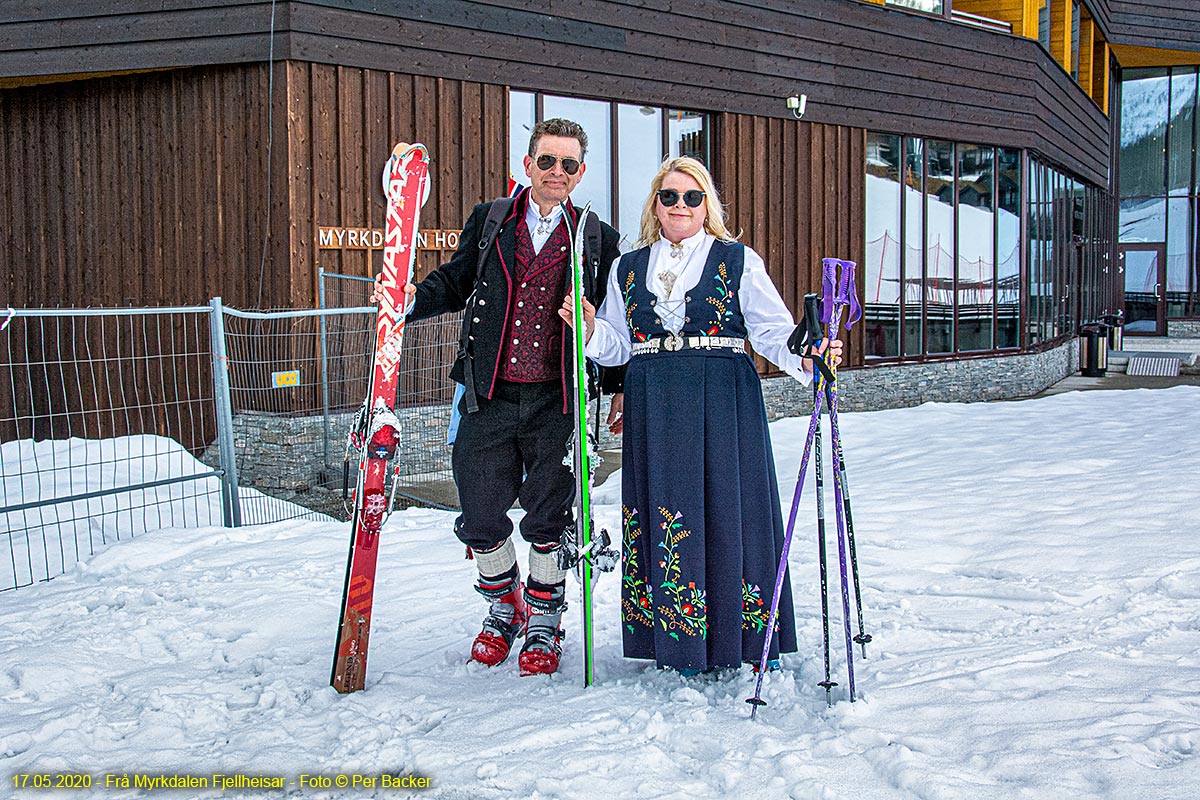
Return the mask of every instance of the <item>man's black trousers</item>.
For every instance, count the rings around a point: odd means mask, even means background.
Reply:
[[[561,382],[515,383],[497,380],[492,399],[478,398],[479,411],[465,414],[465,403],[460,401],[461,418],[453,449],[452,464],[462,510],[456,530],[459,539],[473,548],[486,550],[510,537],[513,529],[507,513],[517,498],[526,513],[520,524],[522,538],[533,544],[557,543],[571,519],[575,479],[564,462],[573,428],[573,415],[563,413],[563,392]]]

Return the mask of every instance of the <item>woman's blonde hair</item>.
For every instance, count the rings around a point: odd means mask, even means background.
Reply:
[[[656,214],[657,193],[662,187],[665,177],[672,172],[677,172],[693,177],[705,194],[704,201],[707,213],[704,225],[705,231],[722,241],[733,242],[737,237],[728,230],[723,206],[711,175],[703,163],[694,158],[685,156],[665,160],[651,182],[651,190],[644,206],[641,218],[640,236],[636,247],[649,246],[660,239],[661,223]]]

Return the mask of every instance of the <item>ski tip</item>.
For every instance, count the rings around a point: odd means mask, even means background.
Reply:
[[[428,155],[428,151],[424,144],[418,142],[410,143],[401,141],[396,144],[392,151],[392,157],[401,159],[408,155],[411,151],[419,151],[424,155]]]

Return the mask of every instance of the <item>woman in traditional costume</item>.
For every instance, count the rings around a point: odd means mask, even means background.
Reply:
[[[689,673],[759,662],[784,535],[774,463],[760,381],[745,344],[805,384],[812,380],[812,363],[787,348],[796,326],[757,252],[737,242],[726,226],[723,208],[708,170],[696,159],[684,157],[665,161],[655,177],[642,215],[639,248],[622,256],[610,270],[608,294],[598,313],[585,304],[588,356],[603,365],[629,364],[625,382],[622,501],[623,515],[622,627],[624,654]],[[796,649],[791,592],[785,579],[770,659]],[[834,358],[840,355],[841,342],[833,342]],[[571,321],[569,298],[562,315]]]

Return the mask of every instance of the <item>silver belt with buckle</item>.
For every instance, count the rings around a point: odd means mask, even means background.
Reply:
[[[658,337],[642,342],[634,342],[632,346],[631,355],[652,354],[662,352],[673,352],[692,349],[707,350],[728,350],[740,352],[745,352],[745,339],[737,337],[707,336],[685,336],[681,334],[671,334],[664,336]]]

